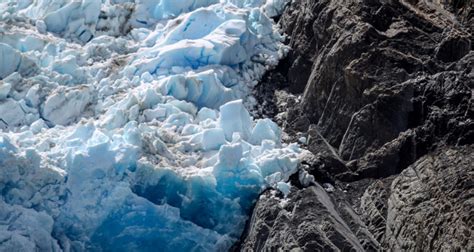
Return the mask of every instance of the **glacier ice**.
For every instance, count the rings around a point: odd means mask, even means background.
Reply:
[[[248,140],[250,136],[251,128],[252,127],[251,118],[249,113],[244,106],[241,100],[236,100],[227,103],[221,106],[220,109],[221,114],[219,120],[219,125],[224,131],[225,136],[228,141],[232,140],[234,133],[238,133],[244,140]]]
[[[271,18],[281,12],[288,0],[157,0],[2,0],[0,4],[0,192],[0,250],[43,251],[226,251],[238,238],[243,230],[251,207],[261,191],[269,187],[279,188],[285,195],[289,192],[288,177],[297,171],[300,150],[297,144],[282,144],[280,128],[269,119],[253,119],[248,109],[254,107],[251,91],[267,69],[274,67],[288,50],[281,42],[283,38]]]

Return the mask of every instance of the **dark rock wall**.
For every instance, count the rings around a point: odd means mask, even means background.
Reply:
[[[301,169],[315,176],[316,182],[303,187],[296,178],[287,199],[272,190],[265,192],[257,203],[245,234],[235,248],[247,251],[275,251],[279,249],[301,251],[375,251],[379,250],[410,251],[453,250],[474,251],[473,189],[474,165],[474,46],[473,35],[474,21],[473,2],[468,0],[294,0],[279,19],[282,29],[288,36],[287,44],[293,48],[275,71],[270,73],[256,90],[271,116],[282,125],[292,141],[302,136],[307,136],[306,148],[313,153],[303,159]]]
[[[457,61],[469,54],[471,46],[471,36],[468,30],[457,20],[455,15],[436,5],[430,9],[433,4],[413,4],[403,1],[361,1],[302,1],[293,3],[281,18],[282,27],[286,33],[291,34],[289,44],[293,49],[287,60],[289,67],[287,74],[290,90],[299,90],[304,87],[302,102],[294,116],[308,118],[318,129],[331,145],[337,148],[342,158],[347,161],[359,158],[379,148],[387,142],[396,138],[400,133],[421,123],[414,121],[422,111],[416,111],[412,102],[413,97],[423,95],[416,92],[425,89],[419,85],[418,77],[435,78],[439,72],[449,71]]]

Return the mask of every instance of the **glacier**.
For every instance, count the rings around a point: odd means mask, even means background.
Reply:
[[[289,49],[281,43],[284,38],[271,18],[280,14],[289,0],[0,0],[0,192],[0,251],[224,251],[229,249],[242,233],[252,205],[263,190],[270,187],[279,189],[286,195],[289,191],[288,178],[298,169],[298,161],[302,151],[297,144],[282,143],[282,130],[270,119],[255,119],[249,112],[256,103],[251,91],[268,69],[273,68]]]

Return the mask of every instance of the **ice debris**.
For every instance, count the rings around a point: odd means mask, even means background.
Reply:
[[[268,0],[172,0],[112,0],[10,1],[0,1],[0,192],[0,250],[49,251],[220,251],[229,249],[242,232],[252,204],[263,189],[273,187],[288,193],[286,181],[296,171],[300,149],[296,144],[282,145],[280,128],[269,119],[253,119],[246,108],[252,107],[251,90],[268,68],[274,67],[287,50],[274,23],[269,17],[277,15],[288,1]]]

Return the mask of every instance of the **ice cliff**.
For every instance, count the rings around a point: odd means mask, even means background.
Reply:
[[[228,249],[241,234],[251,206],[261,191],[269,187],[279,188],[296,169],[300,150],[296,144],[281,144],[281,129],[269,119],[254,119],[247,110],[256,104],[250,92],[266,70],[275,66],[287,50],[271,17],[279,14],[287,1],[267,0],[160,0],[32,0],[0,1],[0,251],[220,251]]]

